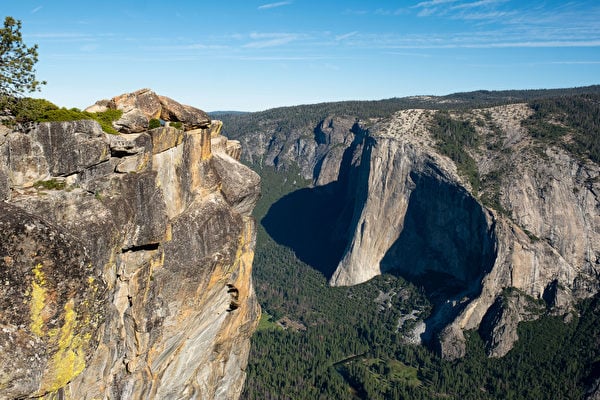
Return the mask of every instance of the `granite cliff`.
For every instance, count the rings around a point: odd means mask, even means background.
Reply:
[[[428,109],[406,109],[383,116],[357,118],[359,113],[331,114],[314,125],[286,123],[274,112],[244,117],[255,131],[247,135],[232,135],[249,147],[246,160],[254,165],[299,172],[302,177],[312,179],[311,188],[285,197],[275,203],[263,221],[268,232],[273,219],[285,214],[286,206],[315,202],[307,212],[297,208],[293,211],[307,219],[311,212],[327,209],[327,213],[319,212],[313,233],[313,246],[334,253],[333,260],[316,260],[311,253],[303,259],[330,275],[330,285],[356,285],[384,272],[397,273],[425,289],[434,305],[433,313],[415,332],[422,340],[436,347],[444,357],[451,359],[465,355],[465,330],[478,329],[484,338],[489,356],[504,356],[518,339],[517,326],[520,321],[535,319],[545,312],[569,318],[575,302],[595,295],[600,289],[600,169],[597,162],[581,153],[571,151],[578,140],[577,128],[565,122],[564,111],[543,116],[545,127],[561,131],[560,139],[529,129],[535,109],[525,103],[503,98],[505,105],[477,108],[444,99],[431,99],[430,105],[419,99]],[[446,139],[454,133],[450,128],[437,137],[434,131],[439,108],[444,110],[450,126],[469,126],[474,133],[470,143],[457,149],[448,147]],[[269,232],[276,240],[293,248],[301,260],[307,244],[295,244],[288,233],[274,229]],[[587,103],[597,115],[597,95],[582,100]],[[298,119],[299,110],[281,109],[279,113]],[[328,238],[323,238],[322,225],[331,227]]]
[[[442,353],[449,359],[465,355],[463,330],[479,328],[483,319],[496,322],[486,324],[489,355],[501,356],[507,353],[516,339],[517,322],[528,318],[527,304],[512,307],[517,302],[505,300],[518,297],[543,301],[555,313],[567,313],[575,301],[594,295],[599,289],[600,224],[599,169],[597,164],[574,156],[556,146],[534,151],[531,139],[521,124],[530,112],[525,104],[517,104],[460,114],[461,119],[483,120],[484,115],[490,122],[477,128],[482,143],[471,151],[483,180],[479,193],[461,173],[453,161],[439,152],[427,128],[431,125],[431,114],[423,110],[406,110],[398,113],[388,122],[372,128],[369,163],[363,166],[367,177],[359,187],[367,193],[365,201],[353,202],[353,215],[346,248],[331,280],[331,285],[354,285],[383,272],[393,270],[437,292],[432,294],[437,305],[422,337],[427,342],[433,333]],[[492,307],[495,302],[503,303],[503,307]]]
[[[145,89],[96,103],[90,110],[121,109],[124,115],[113,124],[121,134],[105,134],[96,121],[50,122],[9,127],[0,124],[0,237],[0,398],[138,399],[143,398],[193,399],[238,398],[243,386],[250,341],[261,313],[250,281],[256,230],[250,214],[260,193],[260,177],[238,162],[241,152],[240,144],[221,135],[222,122],[211,120],[205,113]],[[162,119],[163,126],[149,130],[150,119]]]

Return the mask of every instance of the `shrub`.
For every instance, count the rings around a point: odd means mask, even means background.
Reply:
[[[96,117],[95,119],[99,122],[104,132],[112,134],[119,134],[112,126],[112,122],[120,119],[123,113],[121,110],[109,109],[107,111],[95,113]]]
[[[157,119],[153,119],[155,118],[151,119],[150,118],[149,125],[149,129],[154,129],[160,127],[161,125],[160,121]]]
[[[104,132],[111,134],[119,134],[112,126],[112,122],[120,118],[122,114],[122,110],[116,110],[110,109],[103,112],[91,113],[85,111],[81,111],[75,108],[70,109],[62,108],[61,109],[49,110],[40,118],[35,121],[40,122],[56,122],[82,120],[95,120],[100,124]]]
[[[24,98],[17,98],[5,96],[0,99],[0,109],[9,111],[9,113],[15,117],[15,121],[19,123],[31,121],[37,121],[43,117],[45,113],[50,112],[48,111],[59,109],[56,105],[45,99],[38,99],[26,97]]]

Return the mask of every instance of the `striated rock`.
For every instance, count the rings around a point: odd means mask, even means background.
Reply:
[[[25,132],[10,132],[0,146],[0,192],[11,204],[0,203],[0,280],[0,299],[4,312],[0,316],[0,398],[60,397],[83,399],[111,398],[128,399],[153,398],[185,399],[238,398],[242,389],[250,343],[260,312],[250,279],[256,231],[251,213],[260,191],[259,177],[229,154],[237,148],[220,135],[220,125],[196,120],[186,126],[204,126],[187,132],[170,127],[119,135],[106,135],[91,121],[40,124]],[[141,91],[117,99],[132,110],[155,111],[154,92]],[[212,141],[226,143],[212,148]]]
[[[148,131],[151,137],[153,146],[153,154],[157,154],[177,146],[182,142],[184,135],[183,131],[172,127],[160,127]]]
[[[10,195],[10,191],[9,180],[7,174],[2,167],[1,169],[0,167],[0,201],[3,201],[8,199]]]
[[[260,178],[256,173],[241,165],[231,161],[231,157],[226,154],[215,154],[212,160],[212,164],[221,178],[221,190],[226,200],[236,211],[242,215],[250,216],[251,213],[258,199],[259,194]]]
[[[109,147],[104,134],[98,122],[85,120],[81,121],[54,123],[43,123],[35,125],[28,133],[17,132],[8,135],[6,142],[0,146],[0,164],[5,167],[12,185],[17,186],[30,185],[39,180],[44,180],[52,176],[68,176],[108,160],[110,156]]]
[[[543,301],[536,302],[533,298],[515,289],[507,289],[497,297],[494,303],[489,307],[480,324],[479,331],[482,337],[486,342],[486,350],[488,354],[493,357],[502,357],[510,351],[518,339],[517,328],[519,322],[524,321],[536,320],[545,310],[545,305]],[[441,352],[449,358],[463,357],[464,353],[460,354],[451,354],[448,352]]]

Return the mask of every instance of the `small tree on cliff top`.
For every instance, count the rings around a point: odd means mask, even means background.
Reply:
[[[0,28],[0,97],[10,96],[17,97],[26,92],[32,92],[40,89],[40,85],[47,83],[44,81],[37,81],[35,78],[35,71],[34,66],[38,59],[37,45],[28,48],[22,41],[21,26],[21,21],[15,19],[7,15],[4,22],[4,28]]]

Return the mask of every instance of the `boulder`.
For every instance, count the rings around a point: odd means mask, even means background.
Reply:
[[[117,109],[123,111],[122,117],[113,123],[117,130],[123,133],[136,133],[148,130],[150,119],[161,119],[165,121],[182,122],[186,130],[191,130],[210,126],[211,120],[205,112],[197,108],[188,105],[184,105],[170,98],[158,95],[153,91],[149,89],[141,89],[131,93],[126,93],[115,97],[110,100],[101,100],[86,109],[86,111],[93,112],[100,112],[109,109]]]
[[[160,118],[166,121],[178,121],[183,122],[187,130],[209,127],[211,121],[207,114],[203,111],[194,107],[186,105],[183,105],[165,96],[158,96],[162,108]]]
[[[235,163],[229,155],[222,153],[214,152],[211,162],[221,179],[221,189],[227,202],[238,212],[242,215],[249,216],[260,195],[260,176],[255,172],[240,163]]]

